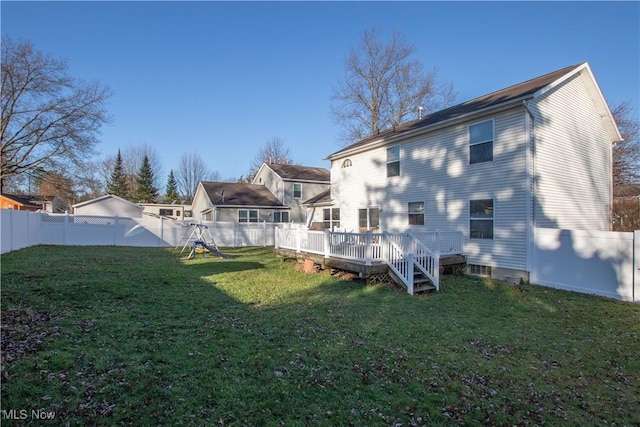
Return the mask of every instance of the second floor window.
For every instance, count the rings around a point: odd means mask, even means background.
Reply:
[[[470,164],[485,162],[493,160],[494,123],[493,119],[469,126],[468,130],[469,136]]]
[[[296,198],[301,198],[302,196],[302,184],[300,183],[294,183],[293,186],[293,197]]]
[[[387,177],[400,176],[400,145],[396,145],[387,149],[387,164],[386,162],[387,170]]]

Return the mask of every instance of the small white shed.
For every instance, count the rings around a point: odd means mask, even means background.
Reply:
[[[121,217],[138,218],[142,218],[144,208],[134,203],[114,195],[106,195],[101,197],[100,197],[76,204],[72,206],[74,214],[79,215],[117,216]]]

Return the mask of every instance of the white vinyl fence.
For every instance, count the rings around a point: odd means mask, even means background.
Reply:
[[[626,301],[640,302],[640,231],[630,232],[609,232],[582,230],[567,230],[536,228],[533,257],[534,268],[530,276],[530,282],[555,288],[599,295]]]
[[[625,301],[640,302],[640,231],[626,233],[536,228],[532,251],[532,269],[530,279],[532,283],[562,289],[600,295]],[[194,227],[189,223],[152,217],[146,217],[139,219],[77,215],[55,215],[39,212],[17,211],[9,209],[0,209],[0,253],[41,244],[68,245],[104,245],[170,247],[183,246],[192,236]],[[260,246],[274,246],[277,226],[271,223],[255,223],[243,224],[235,223],[203,222],[219,247]],[[299,236],[290,233],[280,235],[282,244],[312,252],[325,253],[325,233],[305,233],[305,241],[297,240]],[[456,252],[458,238],[440,235],[438,248],[441,253]],[[370,255],[373,259],[376,254],[372,251]]]
[[[206,230],[204,237],[199,235],[192,223],[154,217],[145,217],[136,219],[121,217],[56,214],[2,209],[0,218],[1,224],[1,253],[40,244],[63,245],[99,245],[161,247],[182,246],[200,237],[210,243],[211,237],[219,247],[264,246],[274,246],[274,232],[275,224],[267,223],[251,223],[201,222],[199,231]]]

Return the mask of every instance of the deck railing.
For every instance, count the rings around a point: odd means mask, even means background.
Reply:
[[[360,261],[366,265],[370,265],[375,262],[383,262],[389,265],[405,284],[409,293],[413,294],[413,275],[416,268],[429,278],[437,289],[439,288],[439,256],[444,255],[462,254],[464,238],[461,232],[455,231],[437,231],[421,230],[417,232],[408,233],[352,233],[346,232],[316,231],[301,229],[291,229],[277,228],[275,238],[275,248],[291,249],[301,253],[310,253],[322,255],[326,258],[337,258]]]

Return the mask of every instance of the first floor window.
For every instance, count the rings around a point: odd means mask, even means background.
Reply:
[[[274,214],[274,222],[279,223],[288,223],[289,221],[289,212],[287,211],[275,211]]]
[[[374,232],[378,232],[379,230],[380,211],[379,208],[364,208],[364,209],[358,209],[359,225],[360,232],[365,232],[369,230]]]
[[[468,126],[469,136],[470,160],[470,164],[485,162],[493,160],[494,123],[492,119],[487,121]]]
[[[161,208],[159,211],[159,215],[162,216],[173,216],[173,209],[165,209]]]
[[[340,208],[324,208],[323,211],[323,222],[326,229],[333,230],[340,227]]]
[[[251,222],[258,222],[258,211],[256,210],[239,210],[238,213],[238,222],[244,223]]]
[[[408,202],[408,225],[425,225],[425,217],[424,202]]]
[[[493,199],[470,200],[469,216],[470,218],[470,238],[475,239],[493,239],[494,215],[494,203]]]
[[[293,186],[293,197],[296,198],[301,198],[302,196],[302,184],[300,183],[294,183]]]

